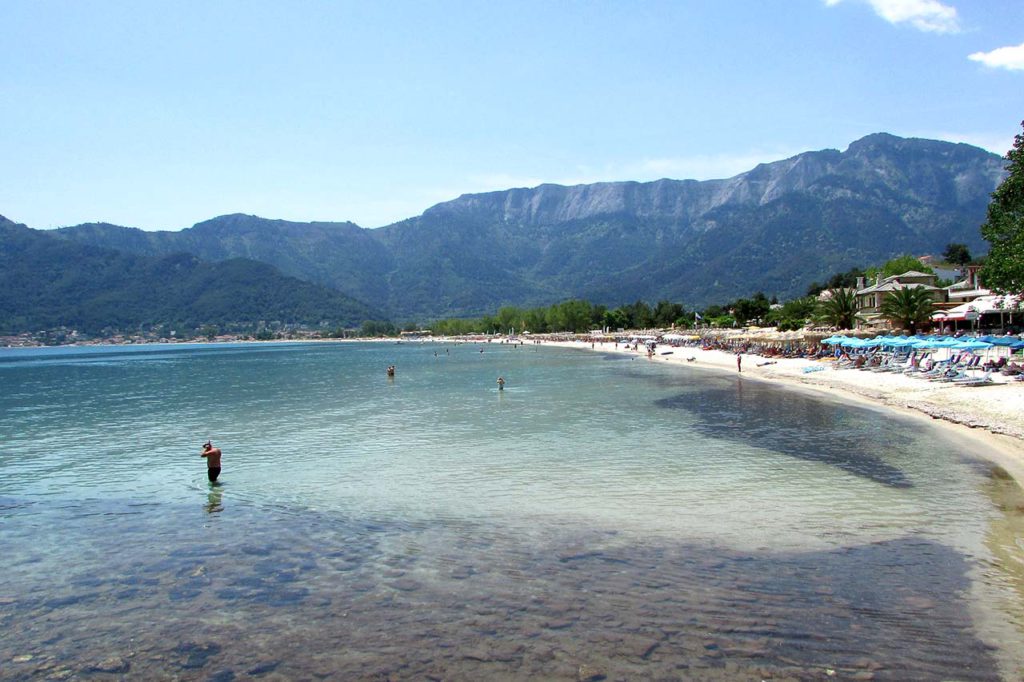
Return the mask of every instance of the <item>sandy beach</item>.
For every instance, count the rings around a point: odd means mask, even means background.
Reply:
[[[1020,485],[1024,486],[1024,382],[1008,381],[1008,377],[994,377],[998,383],[979,387],[963,387],[945,383],[935,383],[899,374],[870,372],[853,369],[836,369],[830,360],[767,358],[750,354],[743,356],[741,375],[746,380],[768,381],[799,389],[828,394],[834,397],[935,421],[953,437],[971,439],[972,451],[1004,468]],[[545,344],[611,353],[629,354],[648,362],[685,365],[692,368],[737,373],[736,356],[729,352],[690,346],[676,347],[660,346],[650,359],[642,343],[637,352],[621,343],[578,341],[546,341]]]

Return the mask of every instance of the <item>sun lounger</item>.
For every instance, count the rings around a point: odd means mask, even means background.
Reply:
[[[970,386],[968,387],[987,385],[995,383],[991,377],[991,371],[986,371],[981,377],[968,377],[964,379],[955,379],[951,382],[957,386]]]

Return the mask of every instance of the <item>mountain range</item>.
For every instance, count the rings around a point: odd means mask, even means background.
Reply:
[[[784,299],[802,295],[810,283],[851,268],[879,264],[896,255],[936,253],[952,242],[965,243],[974,254],[987,250],[979,231],[991,194],[1005,175],[1003,158],[970,145],[876,134],[855,141],[846,149],[808,152],[722,180],[661,180],[653,182],[612,182],[572,186],[551,185],[467,195],[432,207],[419,216],[377,229],[364,229],[350,222],[291,222],[238,214],[218,217],[179,231],[147,231],[101,223],[84,224],[46,232],[68,242],[157,259],[184,252],[208,262],[239,258],[266,263],[286,275],[329,288],[374,306],[396,321],[490,314],[502,305],[541,306],[576,297],[611,306],[639,300],[672,300],[693,308],[762,292]]]
[[[183,252],[160,256],[143,256],[56,238],[51,232],[34,230],[0,217],[0,335],[65,327],[90,335],[163,326],[168,331],[190,332],[206,324],[225,329],[254,328],[262,322],[308,326],[351,327],[375,316],[369,307],[336,291],[284,275],[268,264],[235,257],[215,264]]]

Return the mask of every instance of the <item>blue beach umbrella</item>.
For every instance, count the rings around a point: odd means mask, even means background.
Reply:
[[[975,340],[966,340],[949,347],[959,350],[979,350],[991,348],[993,344]]]
[[[1019,344],[1024,343],[1022,340],[1016,337],[998,337],[984,338],[984,337],[980,340],[984,340],[998,346],[1011,347],[1015,347],[1015,344]]]
[[[922,340],[914,343],[914,347],[919,349],[928,348],[951,348],[957,345],[961,341],[949,338],[932,338],[934,339]]]

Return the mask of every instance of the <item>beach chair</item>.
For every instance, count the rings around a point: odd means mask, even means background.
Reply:
[[[969,371],[976,370],[981,360],[980,356],[975,356],[965,363],[951,366],[942,376],[930,378],[933,382],[951,382],[959,380],[965,380],[973,378],[968,373]]]
[[[943,361],[936,361],[930,369],[911,375],[913,378],[927,380],[943,375],[951,366],[951,360],[945,360]]]
[[[950,367],[938,376],[929,377],[928,380],[933,383],[949,383],[959,379],[965,379],[969,378],[965,371],[959,368],[954,367]]]
[[[971,387],[995,384],[991,377],[992,371],[985,371],[983,375],[979,377],[967,377],[963,379],[955,379],[951,382],[953,385]]]

